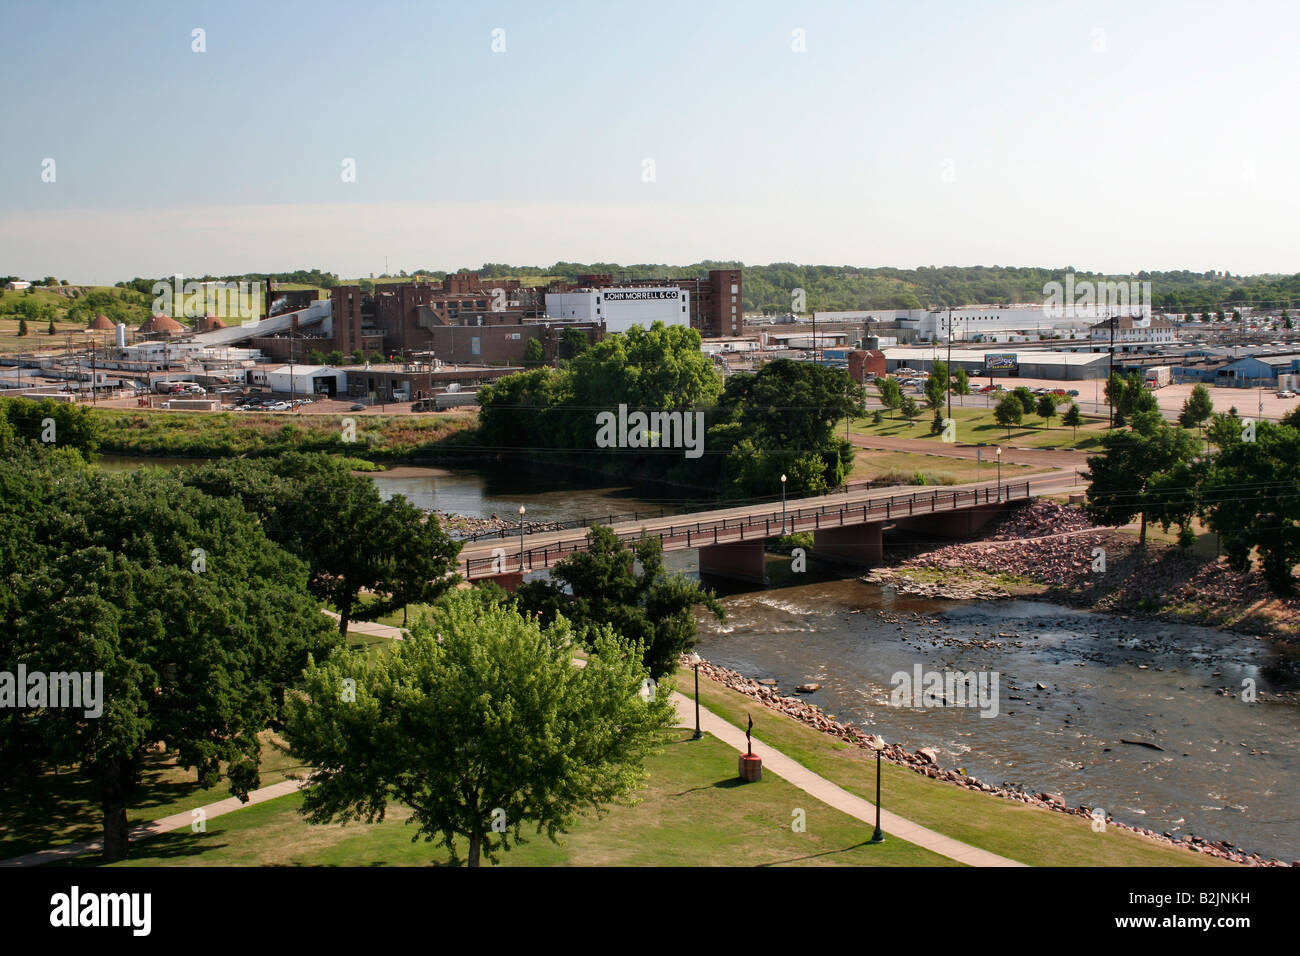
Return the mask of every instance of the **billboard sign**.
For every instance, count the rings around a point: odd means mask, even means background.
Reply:
[[[1015,375],[1018,371],[1018,353],[986,353],[984,357],[985,373],[990,375],[997,373]]]

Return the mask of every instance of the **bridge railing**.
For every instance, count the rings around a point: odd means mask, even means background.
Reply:
[[[992,487],[898,494],[857,503],[768,512],[672,525],[652,532],[665,542],[676,542],[684,537],[687,548],[765,538],[804,531],[884,520],[1028,498],[1032,496],[1029,480]],[[480,558],[466,558],[463,563],[466,578],[528,572],[547,569],[567,555],[586,548],[586,537],[523,548],[511,554],[501,547],[499,555]],[[622,543],[639,541],[644,528],[615,533]],[[761,527],[761,533],[745,534]],[[812,526],[802,526],[809,518]]]

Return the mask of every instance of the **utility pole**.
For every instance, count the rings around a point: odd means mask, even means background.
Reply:
[[[1114,373],[1114,357],[1115,317],[1110,316],[1108,311],[1107,315],[1110,337],[1108,379],[1108,393],[1109,427],[1114,428],[1114,406],[1109,394],[1111,380]]]
[[[952,417],[951,408],[951,381],[952,377],[951,360],[952,332],[952,310],[950,305],[948,312],[948,340],[946,386],[947,396],[947,416],[950,421]]]

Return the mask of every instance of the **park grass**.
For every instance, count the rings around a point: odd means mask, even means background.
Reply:
[[[102,836],[102,814],[91,779],[76,768],[51,769],[23,790],[0,793],[0,859]],[[195,771],[178,767],[174,758],[151,753],[146,759],[142,782],[132,798],[127,814],[130,825],[158,819],[230,797],[225,780],[206,790],[198,785]],[[288,753],[280,739],[268,731],[260,734],[262,760],[259,786],[269,786],[304,770],[302,764]]]
[[[737,781],[737,751],[711,736],[692,742],[690,730],[676,729],[669,734],[662,752],[647,759],[648,781],[636,794],[636,805],[614,805],[606,815],[583,814],[558,844],[525,829],[527,842],[499,855],[501,866],[764,866],[787,865],[883,866],[949,866],[957,863],[896,838],[870,846],[871,825],[828,807],[771,773],[751,785]],[[408,809],[394,804],[381,824],[311,825],[298,813],[303,796],[294,794],[208,820],[205,832],[177,831],[134,844],[130,859],[114,866],[422,866],[449,862],[448,851],[436,843],[413,841]],[[806,832],[792,830],[795,809],[805,810]],[[90,854],[70,865],[99,865],[98,858]],[[458,853],[464,858],[465,844],[458,841]]]
[[[885,477],[921,473],[940,479],[949,478],[950,482],[940,480],[928,481],[929,484],[962,483],[993,479],[997,471],[995,461],[979,461],[949,457],[938,454],[903,452],[860,448],[855,448],[854,460],[848,476],[850,480],[877,480]],[[1041,473],[1052,469],[1003,462],[1002,468],[1003,479]]]
[[[883,767],[882,805],[907,819],[974,846],[1034,866],[1234,866],[1230,862],[1159,844],[1115,827],[1107,827],[1104,833],[1093,833],[1088,820],[971,791],[886,763]],[[701,703],[734,725],[745,726],[746,714],[756,717],[754,736],[857,796],[874,800],[875,762],[871,752],[847,744],[804,725],[714,681],[700,681]]]
[[[956,441],[965,444],[979,444],[1086,449],[1098,447],[1100,438],[1107,430],[1105,420],[1085,416],[1085,424],[1077,430],[1060,424],[1060,416],[1052,419],[1050,427],[1044,427],[1043,420],[1036,415],[1026,415],[1021,425],[1008,429],[995,421],[993,408],[953,407],[952,417],[956,423]],[[865,437],[878,436],[897,438],[926,439],[941,442],[941,436],[930,434],[932,411],[925,409],[910,423],[896,411],[888,413],[880,425],[874,425],[869,417],[851,421],[849,432]],[[1067,404],[1060,409],[1062,414],[1069,408]]]

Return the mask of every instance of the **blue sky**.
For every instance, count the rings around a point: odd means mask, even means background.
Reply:
[[[1294,118],[1300,83],[1294,39],[1300,32],[1300,5],[1284,3],[938,2],[375,3],[10,2],[0,77],[8,129],[0,156],[0,272],[102,283],[132,276],[321,267],[349,277],[390,270],[565,260],[686,263],[704,258],[904,266],[951,264],[1072,266],[1117,272],[1172,268],[1297,272],[1300,138]],[[203,29],[206,52],[192,51],[194,29]],[[345,160],[355,161],[355,183],[341,177]],[[46,159],[54,159],[54,182],[41,181]],[[497,29],[504,31],[504,52],[492,50]]]

